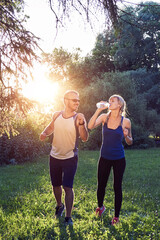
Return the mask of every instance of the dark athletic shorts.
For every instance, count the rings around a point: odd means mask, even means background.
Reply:
[[[75,174],[77,169],[78,158],[76,155],[75,157],[63,160],[57,159],[51,156],[50,157],[50,174],[51,182],[54,187],[63,185],[65,187],[73,188],[73,182]]]

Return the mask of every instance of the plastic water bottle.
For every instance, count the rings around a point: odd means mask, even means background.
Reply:
[[[107,102],[99,102],[96,104],[97,108],[101,108],[108,107],[109,109],[110,104]]]

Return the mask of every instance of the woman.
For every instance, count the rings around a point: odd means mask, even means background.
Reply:
[[[105,194],[105,190],[111,169],[113,167],[114,181],[115,205],[115,215],[110,223],[113,225],[119,222],[119,215],[121,207],[122,201],[122,181],[126,163],[125,158],[124,149],[122,144],[123,136],[127,144],[131,145],[133,141],[132,137],[131,128],[131,123],[129,119],[124,117],[125,113],[126,104],[124,100],[121,96],[117,95],[112,95],[109,99],[109,110],[107,114],[103,114],[99,115],[101,111],[107,109],[108,107],[98,108],[90,120],[88,124],[88,129],[93,129],[102,124],[103,128],[103,139],[100,154],[100,158],[98,164],[98,184],[97,193],[98,207],[95,212],[100,216],[104,213],[105,209],[103,203]]]

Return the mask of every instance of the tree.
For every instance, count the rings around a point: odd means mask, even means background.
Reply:
[[[62,48],[55,48],[52,53],[44,53],[42,54],[43,58],[43,61],[45,64],[46,62],[49,67],[49,72],[50,78],[54,81],[63,81],[68,80],[68,69],[71,62],[73,58],[73,55],[65,50],[61,47]]]
[[[43,54],[43,62],[47,64],[49,70],[49,74],[51,81],[58,81],[60,85],[61,83],[64,87],[65,84],[69,89],[69,87],[82,88],[89,83],[95,74],[95,67],[93,64],[93,60],[88,57],[82,58],[79,53],[79,49],[76,49],[75,52],[71,53],[68,52],[61,47],[60,49],[55,48],[51,54],[47,53]]]
[[[117,49],[115,53],[114,59],[115,59],[116,68],[121,71],[130,70],[134,70],[140,68],[145,68],[148,70],[156,71],[159,69],[160,59],[160,5],[155,6],[155,3],[151,2],[135,8],[131,7],[126,8],[124,12],[128,13],[121,16],[121,30],[117,37]]]
[[[59,0],[57,1],[53,0],[49,0],[51,10],[52,10],[55,16],[57,27],[59,24],[63,26],[64,22],[65,16],[69,18],[71,12],[74,11],[78,12],[81,15],[86,17],[87,21],[90,21],[91,24],[91,19],[96,18],[98,21],[97,14],[98,13],[104,13],[104,16],[105,14],[107,20],[112,22],[113,26],[117,27],[116,26],[118,23],[118,17],[117,4],[118,0],[83,0],[79,1],[79,0],[74,1],[68,0],[70,1],[64,0]]]
[[[125,0],[74,0],[76,1],[68,0],[48,0],[50,7],[53,12],[56,19],[56,26],[63,26],[67,23],[66,19],[70,19],[72,21],[71,17],[73,16],[72,13],[77,13],[86,21],[90,23],[92,28],[93,28],[95,21],[99,21],[99,17],[103,16],[105,20],[108,25],[112,25],[117,32],[121,27],[121,21],[122,15],[124,15],[128,14],[124,9],[127,3],[128,4],[134,4],[138,6],[143,6],[144,4],[143,3],[137,4],[133,2],[128,2]],[[159,6],[156,2],[153,7]],[[130,23],[132,26],[132,20]]]
[[[92,49],[92,54],[90,58],[94,67],[94,71],[96,75],[100,75],[99,76],[105,72],[110,72],[115,70],[114,60],[113,51],[113,47],[115,43],[115,37],[112,30],[111,31],[107,30],[109,31],[105,31],[105,33],[99,34],[97,37],[95,46],[93,50]]]
[[[148,5],[141,5],[135,8],[131,7],[127,7],[125,10],[125,14],[121,16],[120,22],[121,26],[121,30],[115,33],[114,28],[109,29],[98,35],[96,43],[94,48],[92,51],[92,58],[95,64],[95,69],[97,66],[97,72],[112,71],[117,70],[121,71],[134,70],[141,68],[154,71],[158,71],[160,62],[160,40],[159,42],[160,34],[160,5],[156,7],[154,3],[148,3]]]
[[[38,56],[35,54],[35,50],[38,46],[37,42],[38,38],[34,36],[31,32],[27,31],[24,26],[23,26],[27,19],[27,16],[22,16],[24,1],[22,0],[1,0],[0,5],[0,108],[1,114],[0,135],[5,131],[9,132],[13,118],[12,114],[15,113],[16,109],[19,109],[19,111],[24,113],[27,108],[31,106],[28,100],[21,96],[18,90],[21,86],[20,82],[27,80],[28,73],[29,73],[32,66],[33,60],[38,60]]]

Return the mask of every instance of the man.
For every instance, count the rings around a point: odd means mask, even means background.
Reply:
[[[52,121],[50,123],[40,135],[40,140],[42,141],[48,136],[53,133],[54,133],[51,152],[50,153],[50,175],[53,188],[53,192],[57,203],[55,216],[56,215],[57,217],[62,216],[64,209],[64,205],[62,202],[62,185],[65,192],[65,209],[66,207],[65,222],[67,224],[73,224],[71,216],[72,209],[74,197],[73,188],[73,182],[77,167],[78,159],[78,154],[77,141],[79,136],[83,141],[88,141],[88,133],[86,121],[84,115],[81,113],[77,113],[78,108],[80,103],[79,97],[79,93],[73,90],[68,90],[64,95],[64,110],[54,113]]]

